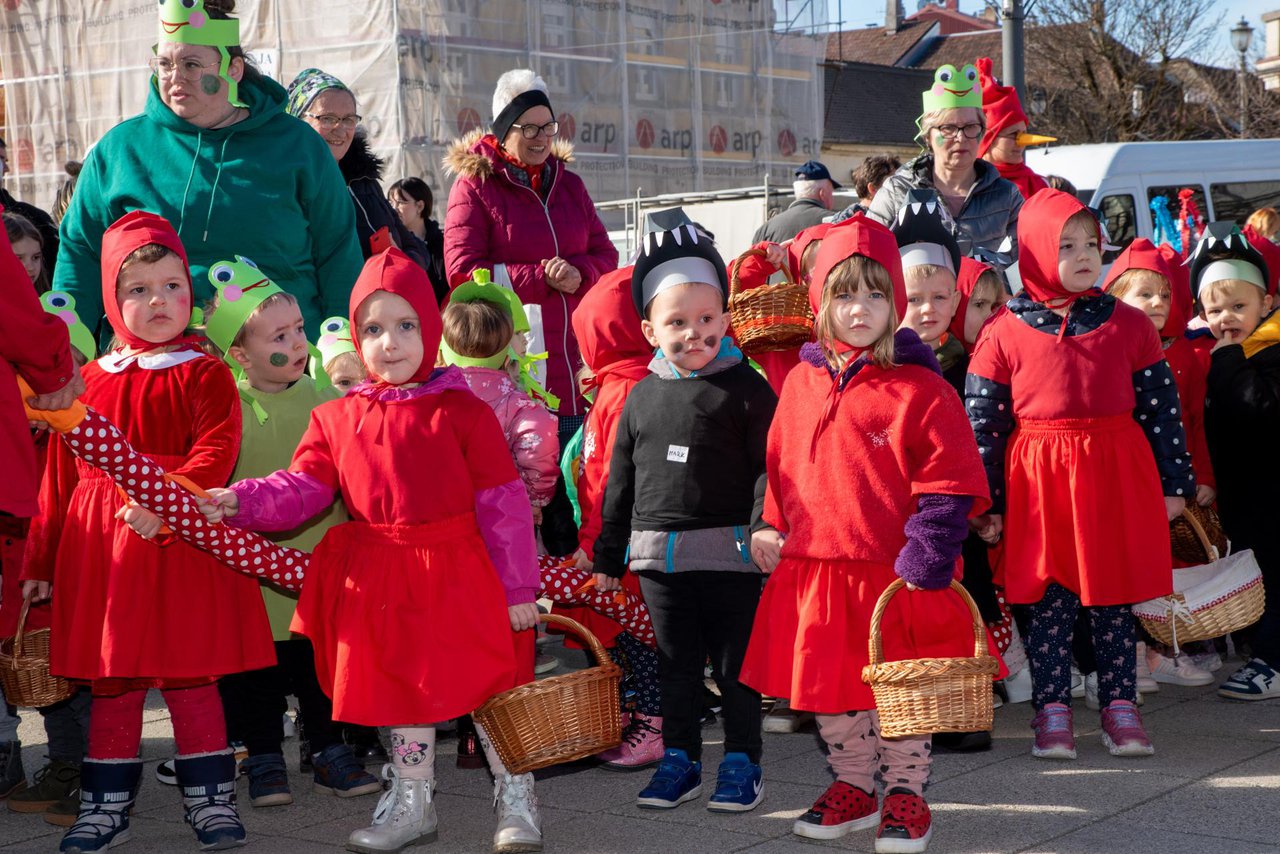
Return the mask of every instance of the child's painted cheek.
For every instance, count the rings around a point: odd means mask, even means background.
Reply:
[[[714,348],[716,345],[718,340],[716,336],[707,336],[704,340],[705,346],[709,348]]]
[[[684,351],[684,343],[677,341],[672,343],[670,347],[671,353],[677,355]]]
[[[289,359],[286,354],[279,352],[275,352],[270,355],[269,360],[271,365],[277,367],[283,367],[289,363]]]

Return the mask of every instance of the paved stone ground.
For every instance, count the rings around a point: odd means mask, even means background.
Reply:
[[[1280,702],[1234,703],[1219,699],[1212,689],[1166,688],[1148,698],[1143,712],[1158,753],[1149,759],[1110,758],[1101,742],[1097,713],[1079,709],[1076,722],[1080,758],[1074,762],[1037,761],[1030,756],[1030,706],[1023,704],[996,710],[995,748],[982,754],[936,756],[928,798],[936,818],[931,853],[977,854],[989,852],[1172,854],[1257,854],[1280,851]],[[583,764],[539,771],[538,792],[543,811],[548,852],[751,852],[755,854],[800,854],[830,848],[870,853],[874,832],[860,832],[831,843],[804,842],[790,834],[791,825],[831,780],[816,733],[804,731],[792,736],[765,736],[765,802],[751,814],[711,814],[693,802],[673,811],[642,811],[632,803],[647,774],[618,774]],[[311,793],[308,779],[294,773],[295,805],[262,810],[243,807],[252,852],[282,854],[341,851],[348,833],[368,821],[376,796],[345,801]],[[143,752],[148,764],[134,822],[134,840],[118,850],[126,852],[195,852],[194,838],[182,822],[177,792],[154,781],[153,766],[172,751],[171,731],[164,705],[153,695],[146,714]],[[438,761],[440,840],[411,852],[488,852],[493,823],[488,773],[455,769],[453,740],[444,740]],[[60,832],[39,818],[0,811],[0,851],[55,852]],[[28,772],[40,766],[44,739],[38,714],[25,713],[21,732]],[[712,774],[722,754],[722,728],[707,726],[705,762]],[[291,739],[285,750],[296,773],[297,747]],[[579,654],[554,648],[560,658],[577,663]]]

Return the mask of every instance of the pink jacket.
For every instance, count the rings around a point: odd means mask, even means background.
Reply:
[[[547,389],[561,400],[559,416],[584,415],[586,402],[577,394],[575,375],[582,362],[570,320],[580,300],[602,274],[617,269],[617,253],[581,179],[566,168],[573,152],[570,144],[557,140],[543,169],[544,199],[530,187],[528,176],[503,160],[477,131],[453,143],[443,162],[447,171],[458,176],[450,191],[445,226],[445,265],[451,287],[469,278],[473,270],[503,264],[515,291],[526,305],[540,305],[547,352]],[[559,255],[580,271],[583,283],[573,295],[565,294],[548,286],[540,262]]]
[[[514,384],[506,371],[480,367],[466,367],[461,369],[471,391],[493,409],[501,425],[518,472],[533,506],[543,507],[552,500],[559,471],[559,446],[557,432],[557,419],[540,404],[532,400]]]

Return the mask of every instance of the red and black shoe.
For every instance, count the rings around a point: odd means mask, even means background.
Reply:
[[[837,779],[817,800],[811,808],[793,823],[793,833],[802,837],[820,840],[830,840],[840,838],[853,831],[870,828],[877,823],[878,816],[876,796]]]
[[[893,788],[886,795],[881,814],[881,818],[874,849],[877,854],[918,854],[926,851],[932,830],[930,809],[922,797],[901,788]]]

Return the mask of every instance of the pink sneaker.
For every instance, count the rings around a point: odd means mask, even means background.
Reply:
[[[1154,748],[1145,732],[1139,711],[1133,703],[1125,700],[1114,700],[1102,711],[1101,716],[1103,731],[1103,741],[1113,756],[1138,756],[1153,755]]]
[[[646,767],[658,763],[664,756],[664,747],[661,731],[662,718],[635,713],[623,732],[621,745],[599,753],[597,757],[605,763],[604,767],[608,769],[629,771]]]
[[[1036,715],[1031,724],[1035,732],[1035,742],[1032,749],[1033,756],[1040,758],[1063,759],[1076,759],[1076,752],[1072,721],[1072,711],[1068,706],[1058,703],[1052,703],[1047,705]]]

